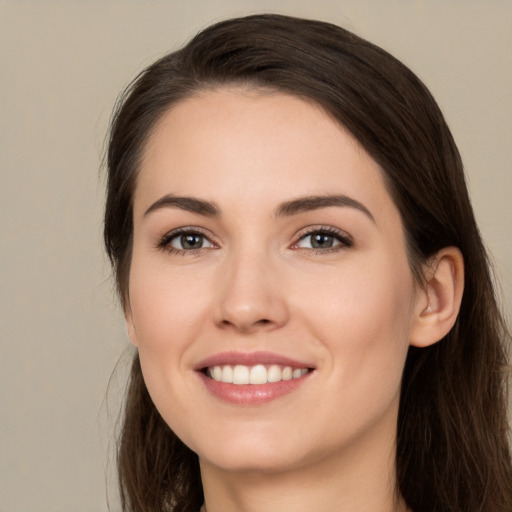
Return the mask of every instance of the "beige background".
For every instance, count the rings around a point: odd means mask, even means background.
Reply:
[[[106,400],[109,376],[127,344],[101,245],[101,214],[103,186],[98,170],[109,113],[119,91],[142,67],[178,45],[210,22],[234,15],[270,11],[329,20],[349,28],[389,50],[415,70],[437,97],[457,140],[466,165],[474,205],[481,229],[495,260],[510,313],[512,298],[512,58],[512,1],[470,0],[209,1],[0,1],[0,206],[1,210],[0,327],[0,512],[90,512],[107,510],[106,485],[107,454],[126,368],[127,354],[120,364]],[[112,510],[119,510],[111,489]]]

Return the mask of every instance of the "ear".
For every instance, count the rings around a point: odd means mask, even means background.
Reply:
[[[138,346],[136,331],[133,319],[133,315],[131,310],[131,306],[128,298],[124,307],[125,326],[127,335],[131,342],[134,346]]]
[[[464,288],[464,264],[463,257],[459,249],[455,247],[447,247],[438,252],[431,260],[431,264],[425,269],[425,275],[426,281],[423,288],[418,295],[410,335],[410,345],[418,347],[424,347],[429,346],[439,341],[451,330],[458,316]]]

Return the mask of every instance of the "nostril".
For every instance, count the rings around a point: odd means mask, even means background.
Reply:
[[[234,327],[243,331],[247,331],[247,332],[251,331],[255,328],[268,326],[274,322],[272,320],[265,318],[251,322],[245,322],[242,320],[236,321],[232,321],[228,319],[221,320],[221,325],[224,327]]]

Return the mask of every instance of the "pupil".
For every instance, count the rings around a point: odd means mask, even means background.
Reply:
[[[327,248],[332,247],[333,243],[333,237],[329,235],[321,234],[317,234],[312,236],[312,247],[315,248]]]
[[[202,244],[202,238],[200,235],[192,234],[185,234],[187,235],[182,235],[181,240],[182,247],[185,249],[194,249],[201,248]]]

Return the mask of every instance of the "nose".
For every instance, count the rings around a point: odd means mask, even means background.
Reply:
[[[240,252],[227,259],[219,276],[217,296],[217,302],[215,310],[215,322],[221,329],[232,329],[245,334],[249,334],[262,331],[270,331],[285,325],[289,318],[285,287],[275,261],[267,255],[248,251],[244,253]]]

